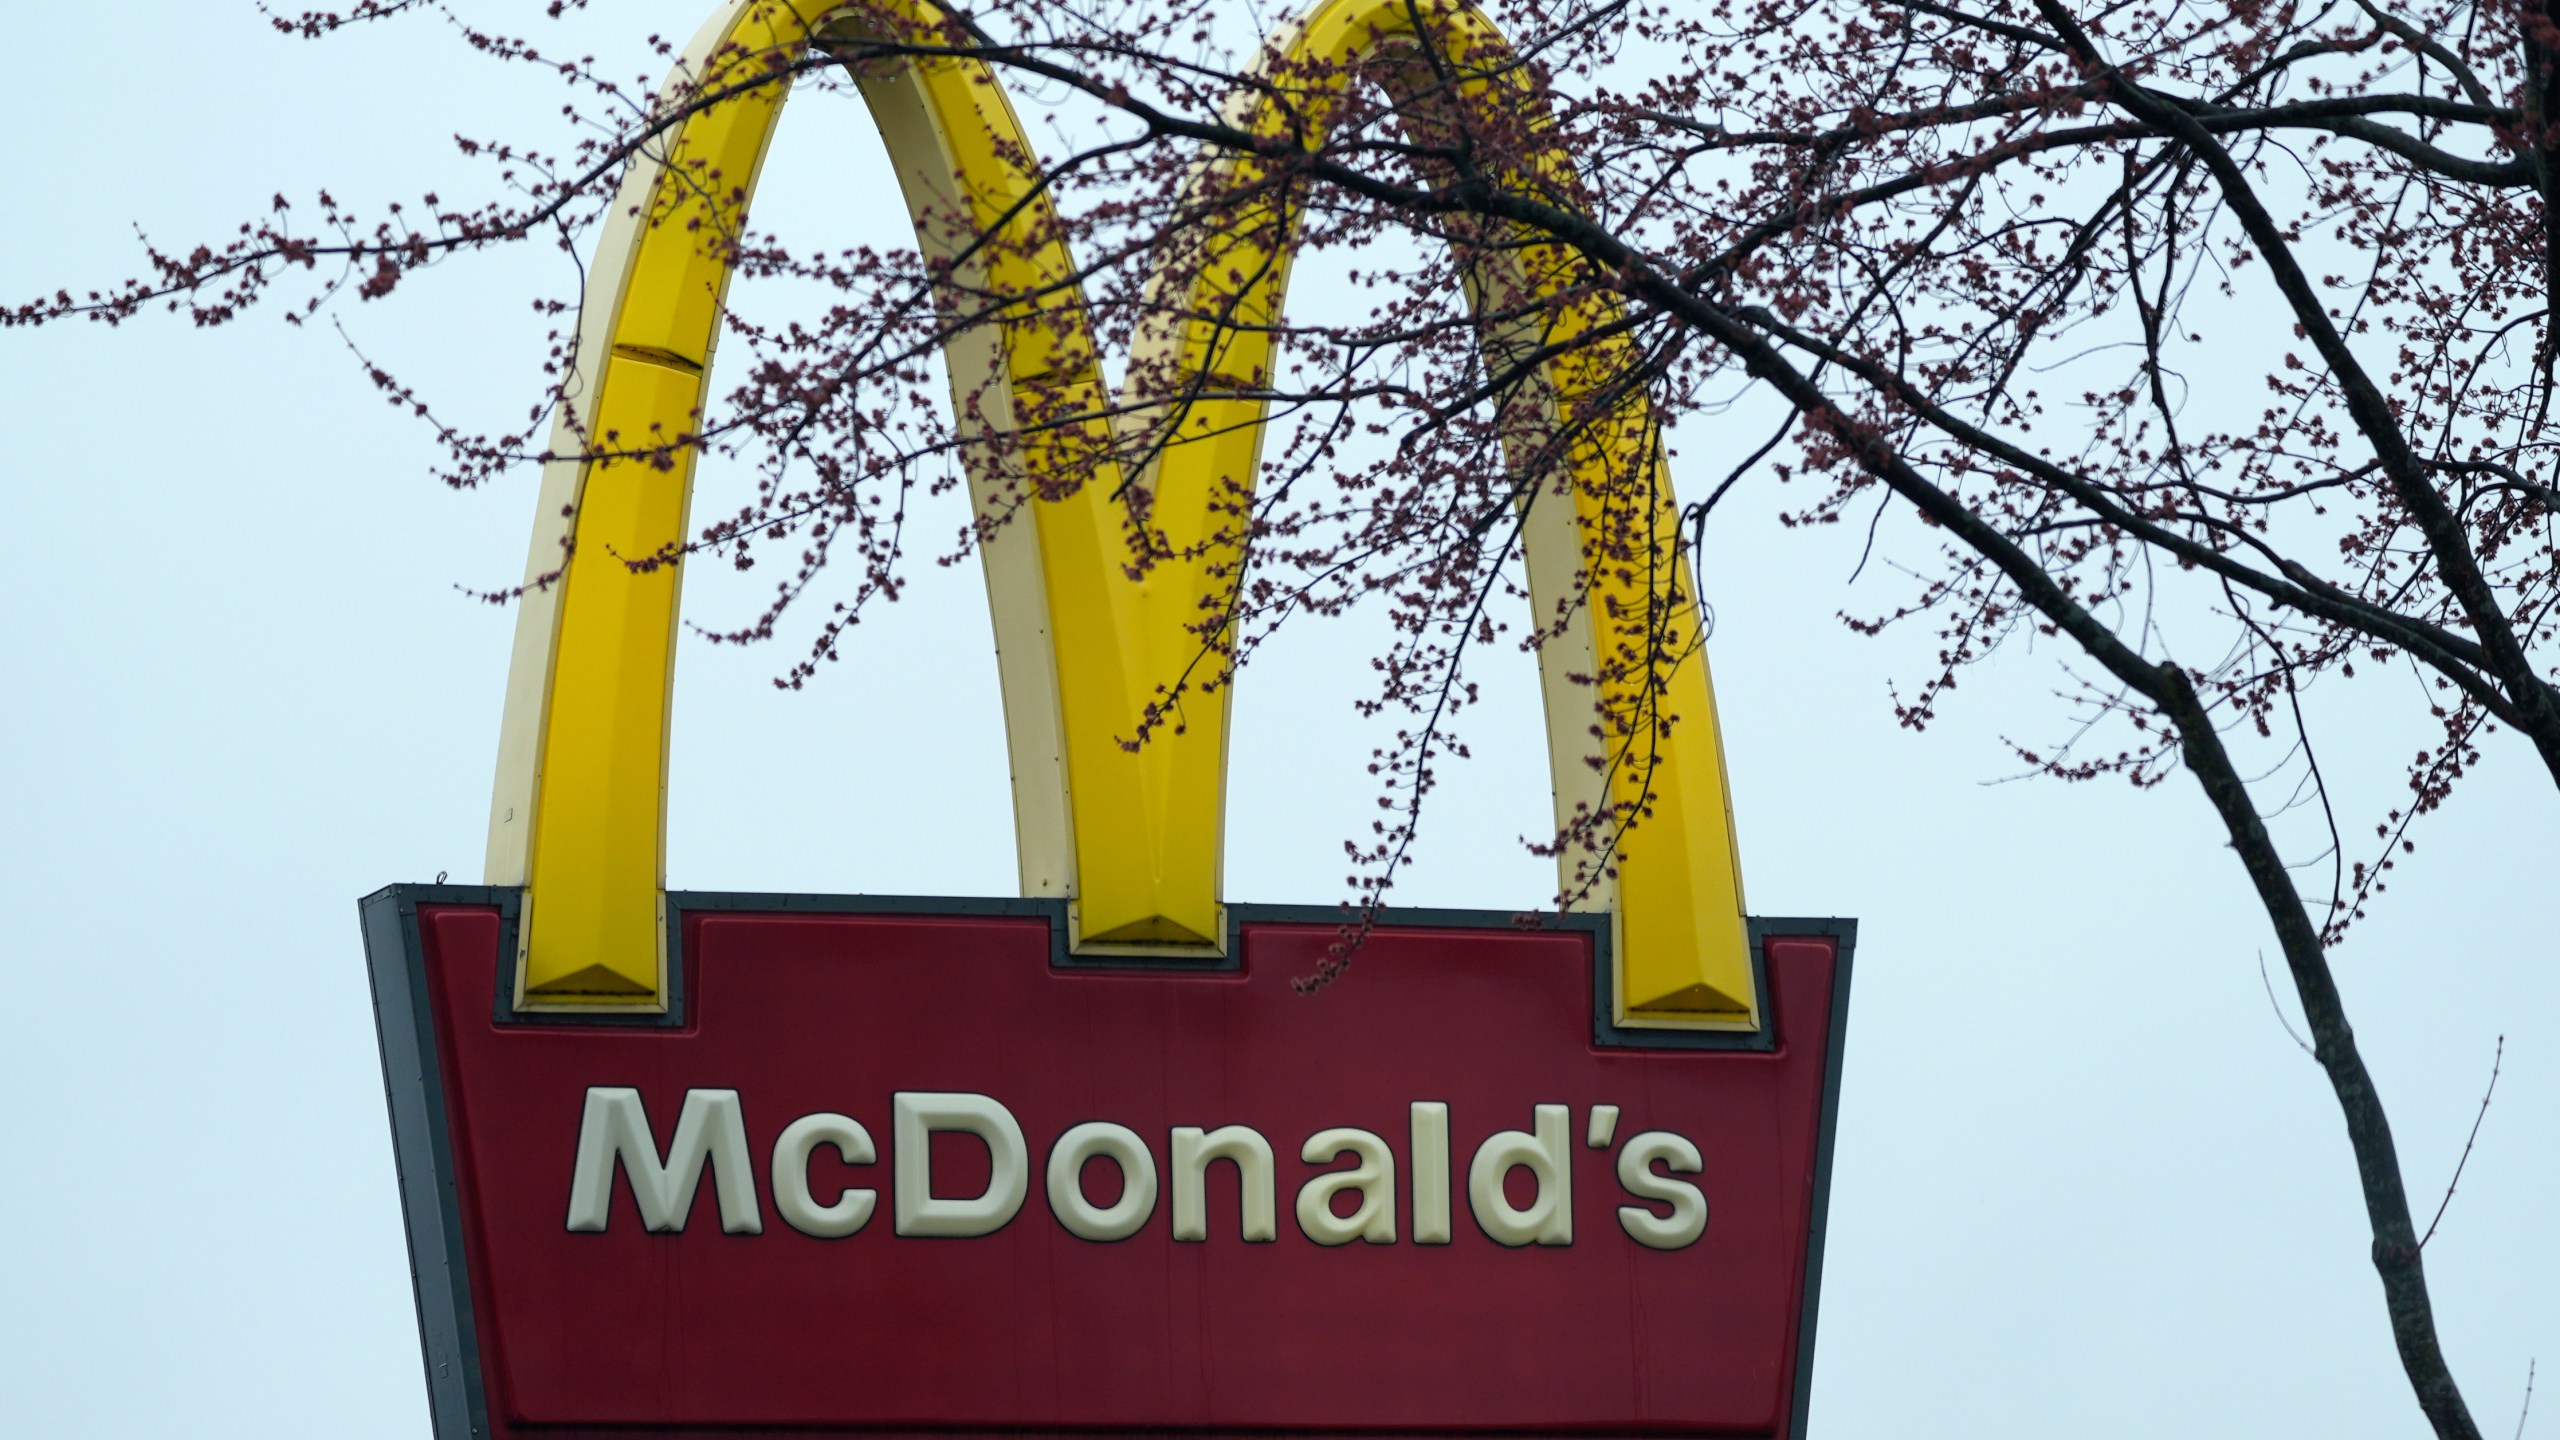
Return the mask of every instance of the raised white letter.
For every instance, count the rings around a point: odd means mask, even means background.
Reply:
[[[1018,1123],[1004,1106],[985,1096],[970,1093],[898,1092],[893,1097],[895,1231],[901,1236],[964,1237],[989,1234],[1003,1227],[1018,1211],[1028,1192],[1027,1148]],[[991,1172],[986,1193],[966,1200],[933,1196],[930,1173],[930,1134],[939,1130],[977,1134],[990,1148]]]
[[[1239,1178],[1240,1232],[1246,1242],[1269,1242],[1276,1239],[1276,1212],[1273,1152],[1266,1138],[1252,1128],[1230,1124],[1205,1133],[1197,1127],[1175,1127],[1170,1134],[1173,1197],[1172,1236],[1177,1241],[1201,1242],[1207,1239],[1205,1180],[1207,1166],[1217,1160],[1233,1161]]]
[[[1320,1245],[1337,1246],[1359,1238],[1373,1244],[1393,1243],[1396,1237],[1394,1206],[1394,1163],[1391,1151],[1377,1135],[1359,1129],[1339,1128],[1318,1132],[1305,1142],[1301,1158],[1310,1163],[1326,1162],[1350,1152],[1361,1162],[1352,1169],[1316,1174],[1301,1188],[1296,1201],[1296,1218],[1304,1234]],[[1362,1196],[1359,1208],[1349,1217],[1338,1216],[1332,1209],[1333,1196],[1347,1189],[1358,1189]]]
[[[1515,1247],[1532,1243],[1555,1246],[1572,1244],[1571,1176],[1567,1135],[1568,1107],[1541,1103],[1533,1108],[1535,1135],[1514,1130],[1496,1132],[1478,1148],[1471,1163],[1469,1185],[1471,1207],[1479,1227],[1500,1244]],[[1503,1183],[1512,1168],[1527,1168],[1537,1180],[1537,1197],[1525,1210],[1511,1207]]]
[[[1068,1129],[1051,1149],[1046,1175],[1046,1188],[1052,1211],[1065,1229],[1083,1239],[1104,1242],[1120,1241],[1134,1235],[1150,1219],[1157,1194],[1157,1177],[1152,1158],[1141,1139],[1126,1127],[1106,1122],[1084,1122]],[[1081,1174],[1086,1161],[1097,1156],[1111,1160],[1122,1173],[1121,1197],[1110,1207],[1095,1207],[1082,1191]]]
[[[859,1122],[839,1114],[820,1112],[801,1117],[788,1126],[777,1140],[772,1156],[771,1183],[778,1212],[796,1231],[818,1238],[842,1238],[858,1232],[873,1215],[877,1199],[872,1189],[846,1188],[832,1205],[818,1205],[808,1187],[807,1167],[811,1154],[819,1144],[833,1144],[846,1164],[866,1165],[877,1159],[871,1136]]]
[[[628,1179],[645,1228],[656,1233],[683,1231],[706,1161],[714,1166],[714,1189],[725,1233],[760,1234],[761,1224],[738,1092],[728,1089],[688,1089],[668,1154],[662,1163],[640,1093],[629,1086],[587,1088],[574,1164],[567,1230],[599,1234],[607,1229],[615,1167],[618,1161]]]
[[[1449,1107],[1445,1102],[1424,1101],[1411,1104],[1412,1239],[1416,1244],[1448,1244],[1452,1238],[1448,1119]]]
[[[1618,1218],[1629,1236],[1647,1247],[1667,1250],[1687,1247],[1701,1238],[1708,1222],[1708,1206],[1702,1193],[1696,1186],[1655,1173],[1651,1167],[1657,1163],[1679,1173],[1696,1174],[1702,1171],[1702,1156],[1692,1141],[1671,1132],[1648,1131],[1628,1141],[1618,1156],[1617,1173],[1623,1187],[1639,1199],[1669,1204],[1670,1214],[1661,1217],[1641,1206],[1619,1206]]]

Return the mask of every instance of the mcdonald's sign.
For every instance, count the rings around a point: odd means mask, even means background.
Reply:
[[[1021,896],[992,900],[670,892],[662,868],[667,719],[681,566],[633,567],[686,536],[690,447],[644,456],[611,436],[682,435],[703,403],[729,258],[702,233],[741,218],[785,88],[738,82],[890,12],[810,0],[729,0],[686,51],[672,85],[721,96],[631,165],[590,272],[578,349],[539,503],[500,748],[484,885],[394,885],[361,903],[435,1420],[439,1437],[1273,1432],[1802,1435],[1854,926],[1746,917],[1720,743],[1667,494],[1633,518],[1588,504],[1533,506],[1526,545],[1533,598],[1575,618],[1541,648],[1558,818],[1643,811],[1640,841],[1577,882],[1569,914],[1383,911],[1352,986],[1315,1001],[1294,992],[1341,934],[1341,911],[1230,903],[1220,893],[1226,690],[1190,696],[1185,722],[1134,746],[1160,682],[1198,651],[1197,617],[1222,577],[1210,493],[1256,473],[1259,403],[1203,398],[1218,422],[1149,459],[1153,520],[1196,540],[1142,573],[1127,565],[1116,483],[1042,499],[983,539],[1013,774]],[[992,71],[971,59],[921,52],[859,73],[925,245],[985,293],[1025,295],[1038,324],[956,329],[952,382],[997,430],[1061,396],[1103,398],[1100,366],[1022,159],[1032,151]],[[1324,0],[1274,41],[1272,54],[1339,61],[1413,42],[1419,25],[1449,54],[1499,55],[1502,41],[1471,9]],[[1671,727],[1645,724],[1645,765],[1586,764],[1594,733],[1624,741],[1616,625],[1669,642]],[[1267,363],[1270,327],[1228,322],[1141,338],[1222,374]],[[1194,314],[1277,314],[1286,266],[1215,267]],[[1016,500],[1048,442],[989,448],[970,475],[982,511]],[[1573,464],[1660,466],[1648,416],[1596,428]],[[1591,564],[1593,531],[1631,524],[1668,570]],[[927,215],[1033,236],[959,257]],[[1560,404],[1587,382],[1563,359],[1545,377]]]

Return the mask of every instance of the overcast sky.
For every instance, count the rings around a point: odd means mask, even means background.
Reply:
[[[0,1389],[15,1433],[74,1436],[423,1436],[428,1419],[354,902],[389,881],[476,880],[512,617],[457,592],[514,578],[532,513],[530,481],[458,496],[430,479],[427,435],[375,398],[335,334],[262,317],[217,334],[166,319],[0,335],[0,418],[15,450],[1,474],[6,1005],[0,1016]],[[2021,648],[1969,682],[1927,735],[1895,728],[1885,678],[1923,639],[1860,641],[1834,615],[1887,603],[1874,575],[1848,590],[1856,537],[1781,533],[1765,490],[1720,511],[1705,581],[1747,884],[1757,914],[1856,916],[1861,926],[1811,1414],[1818,1436],[2417,1435],[2423,1428],[2390,1345],[2343,1128],[2321,1074],[2285,1034],[2259,975],[2272,939],[2206,808],[2183,775],[2155,792],[2015,782],[2000,736],[2050,737],[2057,657]],[[132,225],[190,242],[321,184],[360,204],[460,182],[448,136],[537,125],[558,88],[467,61],[433,18],[318,47],[273,36],[246,0],[147,0],[112,17],[61,5],[12,14],[19,65],[0,102],[17,147],[0,301],[111,280],[138,267]],[[2459,1155],[2501,1034],[2506,1068],[2460,1193],[2426,1256],[2448,1353],[2486,1433],[2513,1431],[2531,1358],[2560,1363],[2560,986],[2551,940],[2560,849],[2552,786],[2504,735],[2336,963],[2424,1221]],[[999,894],[1013,882],[1001,720],[975,568],[930,570],[811,693],[781,697],[765,682],[786,654],[684,651],[677,707],[669,869],[679,888]],[[1235,727],[1228,898],[1325,903],[1342,897],[1341,841],[1368,821],[1359,632],[1305,630],[1246,676]],[[1405,902],[1520,909],[1544,900],[1552,874],[1516,842],[1548,824],[1532,663],[1486,667],[1474,763],[1451,767]],[[522,303],[550,258],[429,274],[393,305],[352,310],[353,335],[466,415],[511,421],[531,393],[542,330]],[[760,222],[884,242],[885,157],[850,107],[824,106],[787,123],[763,182]],[[2414,736],[2357,717],[2387,697],[2340,691],[2325,708],[2353,800],[2387,804]],[[615,71],[648,69],[637,36],[691,33],[707,0],[619,0],[592,34]],[[739,614],[753,597],[703,570],[686,596],[694,614]],[[1681,437],[1688,485],[1742,439],[1692,430]],[[2527,1434],[2560,1432],[2560,1379]]]

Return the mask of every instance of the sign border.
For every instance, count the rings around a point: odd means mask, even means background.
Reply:
[[[1227,904],[1227,954],[1203,958],[1073,954],[1064,899],[680,891],[665,893],[669,1002],[665,1013],[516,1013],[512,1001],[521,887],[459,884],[393,884],[359,902],[433,1428],[437,1440],[483,1440],[492,1436],[452,1165],[444,1087],[417,915],[420,905],[492,906],[502,918],[492,1020],[501,1025],[679,1028],[684,1024],[682,925],[687,911],[1047,918],[1055,970],[1240,970],[1242,926],[1249,924],[1344,924],[1351,918],[1341,906]],[[1846,918],[1751,917],[1747,926],[1755,984],[1767,1004],[1766,941],[1787,938],[1825,938],[1835,942],[1830,1018],[1815,1147],[1788,1440],[1806,1439],[1857,922]],[[1593,936],[1593,1047],[1774,1051],[1777,1016],[1769,1009],[1753,1033],[1623,1028],[1611,1022],[1610,916],[1413,907],[1381,909],[1371,921],[1378,928],[1583,931]],[[1031,1435],[1032,1431],[960,1429],[937,1435]]]

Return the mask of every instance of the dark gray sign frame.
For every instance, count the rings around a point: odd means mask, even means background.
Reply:
[[[1043,918],[1049,923],[1053,969],[1236,971],[1242,964],[1241,930],[1246,924],[1352,925],[1358,917],[1341,906],[1229,905],[1226,954],[1211,961],[1070,954],[1065,901],[977,897],[841,896],[744,892],[667,892],[668,1011],[629,1016],[515,1012],[512,997],[521,891],[512,887],[395,883],[359,901],[435,1440],[487,1440],[490,1425],[452,1162],[441,1064],[417,918],[421,905],[495,907],[502,921],[492,1017],[498,1025],[676,1027],[684,1023],[683,917],[692,912],[846,914]],[[1748,922],[1755,984],[1764,1001],[1764,1023],[1754,1032],[1661,1030],[1617,1026],[1612,1021],[1610,926],[1603,915],[1418,908],[1381,909],[1367,921],[1372,927],[1583,932],[1593,939],[1593,1048],[1775,1050],[1778,1034],[1766,978],[1766,941],[1777,938],[1829,938],[1837,943],[1788,1440],[1805,1440],[1856,934],[1854,919],[1753,918]],[[673,1439],[671,1431],[629,1432],[632,1440]],[[593,1440],[619,1432],[578,1431]]]

